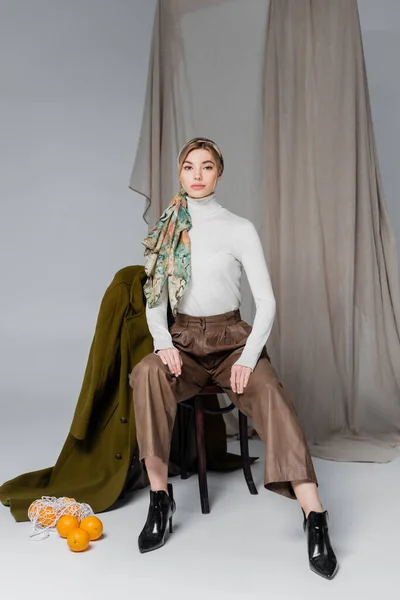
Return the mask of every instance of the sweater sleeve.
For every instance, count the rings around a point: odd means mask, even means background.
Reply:
[[[235,364],[249,367],[254,369],[270,334],[274,320],[276,311],[276,303],[271,283],[269,272],[266,263],[260,238],[255,227],[250,221],[246,221],[246,226],[241,239],[241,253],[240,260],[245,270],[256,307],[256,311],[252,331],[248,337],[242,353],[239,359]]]
[[[146,306],[146,318],[150,333],[153,339],[154,351],[155,352],[161,349],[169,348],[173,348],[172,338],[169,332],[167,315],[168,299],[168,288],[166,283],[163,288],[161,295],[156,305],[150,309],[147,303]]]

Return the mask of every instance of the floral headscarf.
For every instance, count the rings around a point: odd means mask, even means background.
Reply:
[[[179,303],[185,292],[191,280],[190,239],[188,232],[192,226],[190,215],[187,206],[186,194],[182,191],[175,195],[168,207],[164,211],[156,224],[142,243],[145,245],[145,256],[147,260],[144,268],[148,278],[143,288],[149,308],[152,308],[160,298],[164,286],[167,282],[170,303],[173,316],[175,317],[178,310]]]

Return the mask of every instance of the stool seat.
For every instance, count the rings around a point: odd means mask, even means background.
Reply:
[[[200,390],[197,395],[200,396],[219,394],[223,394],[224,390],[220,386],[213,384],[209,384]],[[220,407],[219,409],[207,409],[203,407],[203,412],[206,414],[221,414],[228,413],[235,409],[235,405],[231,402],[228,406],[224,407]],[[191,404],[191,399],[180,403],[191,408],[194,408]]]
[[[210,512],[208,493],[206,458],[204,434],[204,414],[223,414],[231,412],[235,407],[232,401],[228,406],[217,409],[208,409],[204,408],[203,401],[204,396],[224,393],[224,389],[217,385],[210,384],[203,387],[196,395],[189,399],[178,403],[179,433],[181,472],[181,478],[184,479],[188,478],[186,459],[187,441],[191,426],[193,421],[192,417],[194,412],[195,418],[195,429],[197,450],[198,466],[198,474],[201,508],[203,515]],[[248,443],[247,420],[247,416],[239,410],[239,432],[241,455],[244,475],[250,493],[254,495],[258,494],[251,472]],[[185,419],[186,408],[191,409],[189,421]]]

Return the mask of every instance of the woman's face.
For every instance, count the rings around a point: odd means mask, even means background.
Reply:
[[[191,151],[187,156],[180,172],[180,181],[185,191],[190,197],[198,199],[208,196],[214,191],[219,178],[216,163],[211,153],[206,149],[200,148]]]

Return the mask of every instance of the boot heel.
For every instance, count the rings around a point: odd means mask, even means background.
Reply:
[[[307,520],[304,510],[301,508],[303,515],[303,530],[305,533],[306,529],[306,526]]]
[[[168,492],[168,496],[170,500],[171,508],[171,518],[174,513],[175,513],[176,509],[176,504],[174,499],[173,488],[172,484],[168,483],[167,486]],[[172,524],[171,527],[172,529]]]
[[[174,500],[173,493],[173,488],[172,484],[168,483],[167,486],[169,498],[171,499],[172,502]]]
[[[171,512],[172,512],[171,516],[169,520],[169,533],[173,532],[172,516],[175,512],[176,508],[175,500],[174,502],[173,488],[172,484],[169,483],[167,484],[168,494],[171,504]]]

